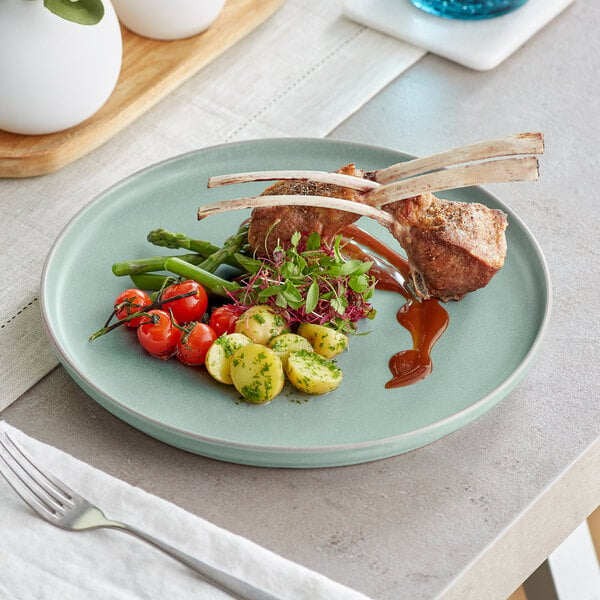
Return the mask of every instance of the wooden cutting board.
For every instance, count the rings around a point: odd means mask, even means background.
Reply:
[[[172,41],[157,41],[138,36],[123,27],[123,61],[120,76],[114,91],[104,106],[94,115],[81,124],[65,131],[44,135],[21,135],[0,131],[0,177],[29,177],[51,173],[74,161],[103,144],[213,60],[248,34],[269,17],[283,4],[284,0],[228,0],[222,12],[210,28],[203,33],[188,39]]]

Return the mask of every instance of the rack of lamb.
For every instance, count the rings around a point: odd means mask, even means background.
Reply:
[[[329,241],[362,216],[372,218],[388,229],[406,253],[413,289],[422,300],[432,297],[445,301],[461,299],[468,293],[484,287],[503,266],[507,250],[505,232],[508,223],[505,213],[479,203],[457,202],[436,197],[435,192],[489,183],[538,180],[539,174],[538,160],[534,155],[544,152],[543,136],[539,133],[526,133],[474,144],[430,156],[399,163],[378,171],[366,172],[349,163],[334,173],[319,171],[269,171],[215,176],[209,179],[209,187],[252,181],[278,180],[257,197],[232,199],[201,207],[198,212],[199,219],[224,211],[252,208],[248,234],[248,242],[258,255],[269,255],[277,245],[284,245],[294,232],[307,233],[317,231],[324,241]]]

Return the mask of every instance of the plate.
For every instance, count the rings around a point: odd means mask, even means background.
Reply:
[[[549,276],[541,250],[524,223],[505,204],[479,187],[441,194],[448,199],[481,202],[508,213],[508,253],[505,265],[487,287],[469,295],[462,302],[445,304],[451,319],[447,330],[432,351],[433,371],[427,379],[406,388],[386,389],[389,358],[399,350],[412,347],[409,333],[394,320],[402,298],[390,292],[376,292],[373,302],[378,316],[364,326],[369,334],[355,337],[338,361],[345,374],[339,390],[320,397],[306,396],[288,389],[268,405],[254,406],[241,402],[233,388],[216,383],[201,369],[186,368],[175,360],[160,362],[145,355],[132,332],[117,331],[90,342],[87,337],[102,326],[118,293],[130,285],[129,279],[112,276],[111,263],[161,253],[146,241],[148,231],[160,227],[219,243],[236,230],[248,211],[227,213],[196,221],[197,206],[227,198],[259,194],[265,186],[263,182],[209,189],[205,186],[210,175],[270,169],[310,169],[333,170],[352,161],[365,170],[379,169],[411,157],[391,150],[340,141],[316,139],[268,139],[221,145],[189,153],[141,170],[102,193],[77,214],[58,237],[46,260],[41,283],[41,306],[45,327],[63,365],[80,387],[103,407],[134,427],[166,443],[191,452],[226,461],[257,466],[305,468],[348,465],[390,457],[431,443],[467,424],[494,406],[518,383],[535,358],[548,321],[550,309]],[[359,224],[395,249],[396,241],[377,223],[362,218]]]

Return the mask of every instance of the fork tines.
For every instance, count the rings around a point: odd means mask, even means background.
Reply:
[[[58,517],[65,505],[72,505],[74,494],[69,488],[60,482],[50,474],[40,469],[26,451],[6,432],[1,432],[0,437],[0,472],[16,493],[35,511],[46,519],[51,520]]]

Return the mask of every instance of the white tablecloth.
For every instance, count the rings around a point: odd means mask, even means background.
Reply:
[[[323,137],[423,55],[423,51],[343,18],[341,0],[288,0],[273,17],[101,148],[54,174],[23,180],[0,180],[0,271],[3,275],[3,284],[0,288],[0,410],[12,402],[57,364],[42,326],[37,298],[43,263],[53,241],[71,217],[102,190],[124,177],[150,164],[197,148],[244,139],[287,136]]]
[[[224,600],[230,597],[202,580],[196,573],[150,546],[126,534],[106,529],[83,532],[66,532],[37,517],[0,476],[0,598],[15,600],[138,600],[150,598],[176,600]],[[47,469],[67,483],[74,490],[100,506],[108,518],[129,523],[177,548],[287,600],[368,600],[365,596],[265,549],[244,538],[216,526],[172,504],[106,474],[54,448],[40,443],[0,420],[0,437],[4,431],[21,444]],[[0,473],[5,466],[0,458]]]

